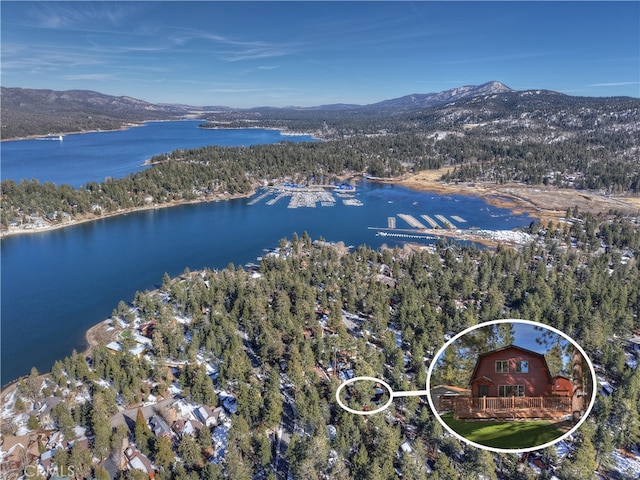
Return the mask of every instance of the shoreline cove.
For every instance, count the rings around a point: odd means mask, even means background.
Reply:
[[[448,184],[438,179],[450,169],[445,167],[438,170],[428,170],[387,179],[367,179],[372,182],[395,185],[422,192],[443,195],[462,195],[476,197],[495,207],[505,208],[518,215],[525,213],[542,223],[557,222],[565,215],[567,209],[577,205],[580,210],[599,212],[617,209],[636,212],[640,212],[640,197],[623,196],[617,197],[609,197],[592,192],[561,189],[554,187],[539,188],[522,184],[505,184],[498,186],[492,183],[484,182]],[[234,199],[251,198],[261,186],[256,183],[248,193],[230,194],[221,193],[191,200],[183,200],[119,210],[98,215],[94,214],[39,228],[26,228],[10,227],[0,231],[0,239],[12,236],[43,233],[108,218],[139,212],[184,205],[225,201]],[[362,173],[345,175],[344,178],[365,178]],[[153,165],[147,159],[144,165]]]
[[[439,178],[447,169],[436,171],[427,171],[387,180],[371,180],[375,183],[398,185],[415,191],[430,192],[442,195],[463,195],[479,198],[491,205],[509,209],[515,212],[526,212],[532,216],[532,220],[554,219],[558,222],[566,212],[566,208],[554,210],[541,208],[533,201],[523,198],[522,192],[518,195],[497,189],[493,185],[479,184],[456,184],[452,185],[441,182]],[[208,203],[250,197],[256,193],[258,186],[255,185],[249,193],[230,195],[219,194],[214,198],[198,199],[161,204],[123,210],[39,229],[20,230],[13,232],[3,232],[2,237],[12,235],[39,233],[86,223],[105,218],[114,217],[142,211],[192,204]],[[84,334],[85,344],[78,354],[88,356],[96,345],[106,341],[107,337],[111,338],[120,331],[113,323],[112,318],[100,321],[87,329]],[[481,243],[489,246],[504,242],[484,242],[478,239],[466,238],[459,233],[444,230],[438,233],[444,236]],[[599,201],[593,199],[601,197],[595,194],[588,195],[584,192],[570,192],[574,197],[588,198],[591,205],[604,208]],[[3,398],[26,376],[22,376],[2,386],[1,394]],[[531,190],[539,194],[539,189],[518,185],[524,191]],[[640,203],[629,202],[626,206],[637,209]],[[363,174],[355,174],[344,178],[360,178]],[[627,197],[627,201],[640,200],[635,197]]]

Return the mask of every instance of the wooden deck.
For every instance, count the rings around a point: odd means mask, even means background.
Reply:
[[[557,419],[572,413],[572,398],[566,397],[457,397],[455,403],[454,414],[456,419],[485,419],[530,418]]]

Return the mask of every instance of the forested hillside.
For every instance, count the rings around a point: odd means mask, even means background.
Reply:
[[[159,292],[137,293],[131,308],[123,302],[113,311],[112,325],[121,331],[119,354],[99,345],[87,361],[78,354],[56,363],[44,384],[33,375],[19,385],[21,409],[52,394],[70,399],[55,408],[50,419],[35,414],[29,426],[61,429],[66,438],[74,438],[74,426],[82,426],[93,439],[92,456],[103,460],[118,453],[122,440],[131,437],[139,451],[153,462],[156,478],[284,478],[287,471],[295,478],[392,479],[399,473],[405,478],[481,478],[534,479],[527,459],[539,459],[546,475],[554,473],[563,480],[591,478],[595,469],[605,472],[613,470],[612,452],[640,442],[640,370],[627,367],[623,343],[612,338],[623,338],[640,326],[637,315],[640,305],[640,276],[637,260],[640,248],[637,220],[613,214],[594,217],[572,211],[572,223],[556,228],[532,228],[537,240],[520,251],[501,248],[491,252],[441,243],[432,251],[389,250],[375,251],[363,246],[347,254],[344,248],[313,241],[305,234],[282,241],[275,253],[265,257],[256,273],[231,266],[224,270],[185,274],[174,280],[165,275]],[[611,396],[598,395],[592,415],[568,444],[568,457],[549,447],[531,457],[490,453],[467,446],[443,432],[423,397],[396,398],[388,412],[366,417],[353,415],[339,408],[333,397],[344,375],[383,377],[395,390],[424,389],[428,364],[447,335],[480,322],[504,317],[535,320],[559,328],[579,342],[615,388]],[[115,421],[117,410],[177,394],[190,405],[229,406],[230,394],[238,404],[229,417],[223,457],[211,442],[220,426],[202,427],[199,434],[170,435],[170,442],[151,432],[144,416],[128,427]],[[56,454],[56,463],[103,478],[108,462],[92,463],[72,449],[71,455]],[[140,331],[152,338],[142,357],[130,353]],[[393,288],[380,278],[393,278]],[[6,434],[13,423],[2,422]]]
[[[301,235],[285,240],[252,271],[231,265],[222,271],[188,272],[173,280],[166,275],[158,292],[141,292],[115,306],[104,343],[94,348],[87,359],[78,353],[56,363],[46,380],[33,372],[4,403],[2,447],[23,442],[29,447],[19,459],[22,476],[30,465],[54,465],[78,478],[214,478],[388,479],[552,478],[583,480],[599,474],[620,479],[637,478],[638,471],[627,471],[621,460],[640,445],[640,370],[631,334],[640,332],[640,228],[636,211],[580,212],[569,203],[560,220],[528,227],[533,240],[518,251],[501,246],[491,251],[440,241],[435,247],[373,250],[364,245],[352,250]],[[358,174],[387,178],[448,166],[444,182],[554,186],[558,189],[596,190],[603,199],[640,190],[640,99],[588,99],[541,91],[500,91],[424,107],[393,110],[393,104],[313,110],[259,109],[209,115],[210,127],[257,126],[316,132],[327,141],[230,148],[212,146],[164,153],[153,158],[150,168],[125,177],[75,188],[30,180],[2,180],[1,227],[25,226],[45,215],[50,225],[146,207],[228,198],[274,182],[323,183]],[[366,417],[353,415],[338,407],[334,395],[342,380],[354,375],[381,377],[395,390],[424,389],[428,365],[446,339],[471,325],[500,318],[520,318],[549,324],[576,339],[594,362],[602,382],[589,420],[559,448],[551,447],[528,455],[494,454],[464,445],[441,429],[424,398],[396,398],[387,412]]]
[[[176,105],[156,105],[129,97],[118,97],[101,94],[97,92],[81,90],[64,91],[40,90],[1,87],[0,92],[1,114],[2,121],[0,138],[5,139],[41,135],[98,130],[109,130],[121,128],[126,123],[173,118],[186,114],[188,110]]]
[[[220,195],[248,194],[255,187],[276,181],[330,183],[340,176],[364,173],[374,177],[394,178],[406,173],[449,166],[451,170],[442,179],[447,182],[488,182],[496,184],[515,182],[531,185],[551,185],[572,189],[593,189],[607,194],[636,193],[640,190],[640,164],[637,159],[639,140],[635,133],[626,131],[603,132],[598,136],[578,132],[571,138],[548,143],[533,139],[519,140],[520,134],[496,140],[494,133],[486,134],[479,128],[448,134],[408,133],[361,136],[315,143],[286,143],[248,147],[205,147],[162,154],[150,159],[155,165],[143,171],[118,179],[110,179],[102,183],[92,182],[78,189],[50,183],[41,184],[36,180],[3,180],[1,185],[4,202],[1,221],[5,227],[11,223],[24,223],[26,216],[42,216],[56,212],[74,217],[115,212],[123,209],[185,201],[213,199]]]

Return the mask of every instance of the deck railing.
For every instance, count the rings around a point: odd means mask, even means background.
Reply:
[[[570,397],[458,397],[456,400],[456,410],[461,409],[475,411],[512,410],[541,409],[559,411],[571,411],[572,403]]]

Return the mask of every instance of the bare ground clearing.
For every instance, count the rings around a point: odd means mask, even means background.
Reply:
[[[492,205],[511,209],[515,213],[527,213],[543,222],[556,221],[560,218],[565,216],[567,209],[577,206],[580,211],[588,211],[594,213],[618,210],[637,215],[640,210],[640,197],[627,195],[623,196],[607,196],[590,191],[558,188],[551,186],[532,186],[516,183],[499,184],[487,182],[473,182],[445,183],[440,180],[443,174],[449,172],[449,167],[436,170],[422,171],[415,174],[407,175],[391,182],[418,190],[430,191],[442,194],[453,194],[472,195],[480,197]]]

